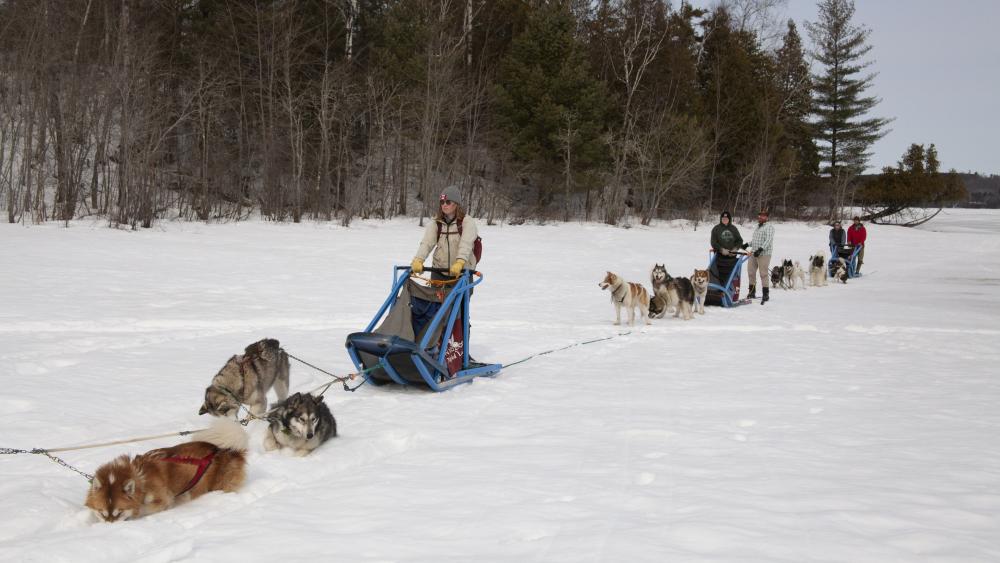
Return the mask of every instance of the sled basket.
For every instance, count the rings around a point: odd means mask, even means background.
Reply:
[[[731,307],[743,304],[739,299],[742,265],[748,259],[744,253],[734,256],[728,256],[720,255],[711,250],[708,269],[710,278],[705,304],[726,307]]]
[[[859,277],[861,274],[857,272],[858,261],[858,257],[863,245],[861,244],[855,246],[849,245],[837,245],[831,244],[830,249],[831,257],[828,263],[828,275],[832,277],[835,270],[838,258],[843,258],[847,265],[848,278],[852,278]]]
[[[472,289],[484,281],[481,273],[467,270],[453,283],[428,284],[423,278],[411,277],[410,267],[395,265],[393,286],[388,297],[364,331],[348,335],[345,344],[349,355],[359,371],[367,370],[364,376],[368,382],[378,385],[389,383],[421,386],[436,391],[442,391],[481,376],[493,376],[501,370],[501,364],[484,364],[471,359],[469,349],[469,306]],[[431,272],[443,274],[448,271],[428,268]]]

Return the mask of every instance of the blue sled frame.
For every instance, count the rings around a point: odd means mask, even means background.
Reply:
[[[473,271],[465,270],[443,302],[440,308],[429,324],[420,342],[416,343],[398,336],[379,334],[371,332],[389,309],[395,304],[404,283],[408,280],[411,270],[406,266],[395,266],[393,285],[389,296],[363,332],[350,334],[345,343],[348,353],[359,372],[365,369],[358,352],[359,350],[380,358],[380,366],[392,381],[401,385],[412,385],[413,383],[400,375],[388,360],[389,355],[408,354],[424,382],[433,391],[440,392],[468,382],[477,377],[497,375],[502,368],[501,364],[481,364],[470,362],[469,311],[471,289],[483,282],[482,274],[476,273],[479,279],[473,280]],[[462,369],[452,376],[448,371],[445,361],[447,346],[441,346],[435,351],[439,343],[430,341],[440,323],[445,323],[443,335],[451,334],[460,309],[462,313],[463,333],[464,339]],[[365,371],[365,378],[371,383],[383,383],[373,381],[371,376]],[[463,299],[462,307],[453,307],[457,299]]]
[[[856,271],[859,254],[864,245],[860,244],[855,247],[854,248],[849,258],[845,260],[847,262],[848,278],[854,278],[859,277],[862,275]],[[840,256],[836,245],[831,244],[830,249],[831,257],[827,264],[828,272],[833,264]]]
[[[741,253],[726,282],[724,287],[715,283],[709,283],[709,289],[719,290],[722,296],[721,303],[723,307],[730,307],[746,304],[741,301],[734,302],[732,298],[732,286],[733,282],[741,273],[743,265],[748,259],[746,255]],[[716,254],[714,250],[709,251],[710,258],[708,268],[710,270],[716,259]]]

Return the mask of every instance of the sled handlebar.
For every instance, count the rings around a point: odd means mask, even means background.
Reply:
[[[450,268],[429,267],[425,267],[422,272],[425,272],[441,274],[450,276]],[[471,271],[475,276],[481,276],[480,272],[476,270],[470,270],[466,267],[463,272],[467,271]]]
[[[734,251],[730,251],[730,255],[735,255],[748,256],[751,254],[750,253],[744,250],[738,250]],[[714,248],[710,248],[709,251],[711,253],[715,253],[721,255],[722,255],[721,252],[717,252]]]

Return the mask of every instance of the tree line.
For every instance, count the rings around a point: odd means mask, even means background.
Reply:
[[[710,9],[653,0],[4,0],[0,2],[0,203],[9,222],[59,220],[98,215],[115,225],[147,227],[160,218],[238,219],[257,213],[273,221],[332,220],[430,214],[443,185],[460,184],[472,214],[490,222],[582,218],[616,224],[679,216],[707,216],[725,208],[747,217],[763,206],[790,217],[818,207],[831,216],[856,200],[855,181],[866,165],[871,144],[885,133],[888,120],[868,115],[879,101],[864,94],[874,77],[865,74],[868,28],[854,23],[852,0],[820,0],[818,21],[807,24],[809,47],[794,22],[777,20],[778,0],[727,0]],[[811,56],[823,70],[811,75]]]

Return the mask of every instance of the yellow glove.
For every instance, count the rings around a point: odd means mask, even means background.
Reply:
[[[461,273],[465,264],[465,259],[458,259],[453,263],[449,269],[449,274],[453,277],[458,277]]]
[[[424,268],[423,260],[419,258],[414,258],[411,264],[411,271],[415,274],[419,274],[423,272]]]

